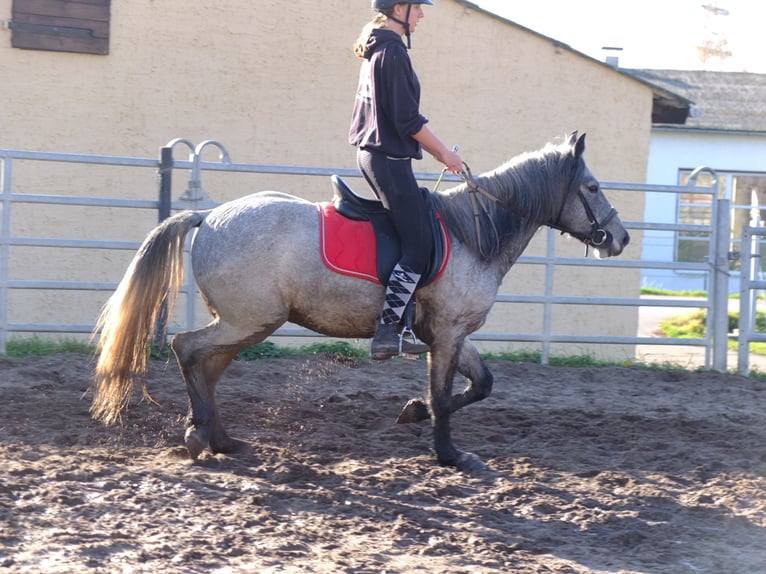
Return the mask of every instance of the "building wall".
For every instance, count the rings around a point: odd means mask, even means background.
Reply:
[[[763,159],[766,155],[766,136],[759,135],[728,134],[724,132],[712,133],[682,130],[656,130],[652,132],[646,182],[657,185],[679,185],[679,170],[692,170],[698,167],[708,167],[717,172],[762,172],[766,169]],[[700,273],[658,269],[643,269],[641,277],[642,285],[669,290],[708,290],[704,275]],[[643,260],[675,261],[675,231],[645,231],[643,245]],[[645,221],[676,224],[678,195],[673,194],[652,192],[646,194]],[[738,274],[734,274],[731,279],[729,289],[732,294],[739,291]],[[741,233],[734,230],[734,235],[741,238]]]
[[[223,142],[235,162],[355,168],[355,153],[345,140],[359,65],[350,48],[371,14],[368,2],[327,1],[318,10],[316,2],[293,0],[286,11],[284,2],[273,0],[187,3],[179,0],[112,2],[110,53],[106,56],[13,49],[9,27],[0,28],[0,77],[13,80],[0,82],[0,148],[147,157],[157,157],[159,147],[178,136],[197,142],[211,138]],[[476,174],[492,168],[509,158],[575,130],[588,133],[587,162],[601,180],[643,182],[646,171],[652,98],[650,89],[611,68],[561,46],[554,41],[454,0],[446,0],[427,8],[413,40],[412,60],[423,85],[422,110],[445,143],[461,145],[461,154]],[[15,191],[142,198],[156,197],[155,175],[144,170],[86,169],[49,164],[44,171],[22,162],[14,170]],[[95,214],[85,209],[35,207],[14,213],[14,234],[75,237],[90,236],[141,239],[155,223],[156,214],[127,218],[121,213]],[[19,257],[14,250],[13,275],[19,278],[66,278],[75,273],[89,280],[117,280],[124,270],[130,254],[67,252],[53,255],[38,251]],[[330,197],[330,183],[314,178],[259,175],[231,176],[205,173],[203,183],[211,198],[221,202],[256,190],[277,189],[318,201]],[[51,323],[61,312],[52,300],[42,304],[36,294],[15,294],[14,314]],[[613,296],[636,296],[639,272],[626,269],[621,280],[608,285],[567,275],[566,281]],[[106,295],[78,294],[67,301],[65,313],[88,323]],[[626,193],[609,197],[625,220],[641,220],[643,196]],[[503,288],[535,293],[541,290],[538,273],[510,273]],[[635,334],[636,312],[616,309],[611,323],[620,334]],[[492,326],[534,320],[525,309],[493,313]],[[417,165],[417,171],[434,172],[442,167],[429,156]],[[12,0],[0,0],[0,20],[10,20]],[[581,255],[581,247],[572,241],[562,248],[566,254]],[[640,235],[629,247],[635,258],[640,251]],[[545,242],[536,240],[528,253],[542,252]],[[361,179],[351,183],[364,192]]]

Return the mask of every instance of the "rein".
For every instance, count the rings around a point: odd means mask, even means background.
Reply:
[[[483,259],[488,259],[488,257],[484,252],[481,239],[481,220],[479,207],[490,223],[496,243],[499,245],[500,237],[495,224],[485,205],[479,201],[478,193],[501,206],[503,206],[499,199],[478,185],[473,176],[467,163],[463,162],[463,168],[458,175],[467,186],[472,205],[478,246],[480,254]]]

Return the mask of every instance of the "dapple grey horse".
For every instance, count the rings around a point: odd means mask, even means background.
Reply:
[[[176,334],[171,343],[190,397],[185,444],[193,460],[208,446],[213,452],[233,452],[243,444],[226,434],[215,401],[215,390],[223,372],[241,349],[263,341],[287,320],[331,337],[371,338],[384,296],[383,286],[330,271],[320,259],[317,205],[297,197],[269,191],[246,196],[206,211],[184,211],[166,220],[149,234],[99,317],[95,333],[100,333],[91,412],[95,418],[113,424],[130,402],[134,384],[147,371],[147,349],[164,306],[172,304],[183,278],[183,245],[188,232],[197,228],[190,256],[195,280],[213,318],[205,327]],[[403,423],[431,419],[437,462],[467,470],[484,467],[478,456],[458,449],[451,439],[450,414],[490,395],[494,379],[468,336],[482,326],[495,300],[501,282],[540,226],[552,226],[590,245],[600,257],[618,256],[629,242],[629,235],[583,159],[585,140],[575,132],[558,142],[551,142],[538,151],[520,155],[492,171],[467,180],[449,190],[431,192],[432,199],[451,236],[451,257],[441,279],[417,291],[413,331],[431,347],[428,363],[429,386],[425,398],[412,398],[397,419]],[[453,394],[453,379],[457,371],[470,381],[462,392]]]

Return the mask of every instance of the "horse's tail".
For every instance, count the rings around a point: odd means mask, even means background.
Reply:
[[[200,225],[208,212],[185,211],[165,220],[149,234],[136,254],[117,288],[105,305],[97,321],[93,336],[100,335],[97,347],[98,358],[92,387],[94,396],[90,411],[94,418],[107,424],[116,423],[122,410],[129,404],[136,379],[146,374],[149,344],[154,338],[160,313],[166,312],[165,317],[171,317],[176,296],[183,280],[183,253],[185,238],[191,229]]]

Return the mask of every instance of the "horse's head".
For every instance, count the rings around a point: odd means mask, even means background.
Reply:
[[[550,225],[578,239],[595,250],[600,258],[620,255],[630,241],[630,237],[617,214],[601,189],[599,182],[593,175],[583,159],[585,144],[585,133],[578,137],[577,132],[573,132],[568,139],[569,155],[567,159],[571,166],[571,177],[557,217]]]

